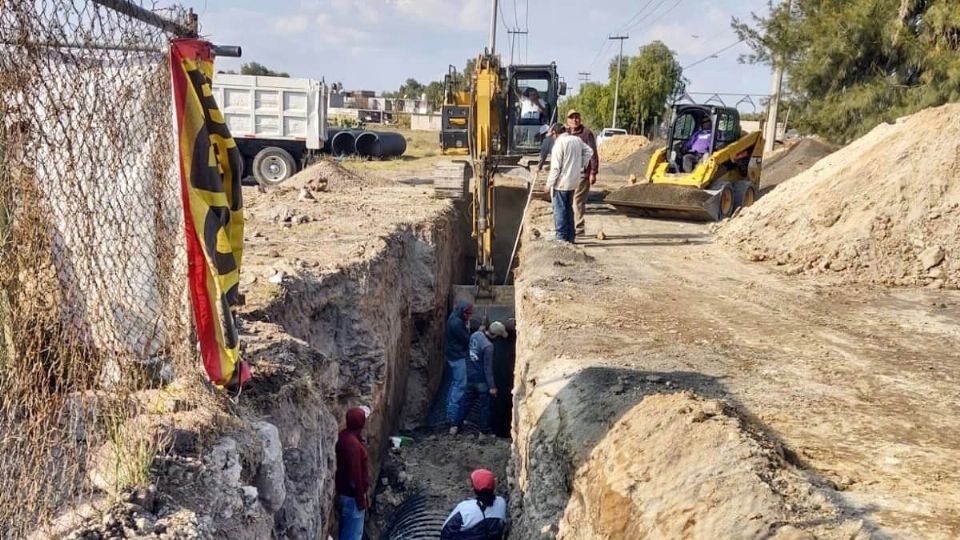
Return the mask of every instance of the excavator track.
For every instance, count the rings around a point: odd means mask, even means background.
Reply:
[[[434,198],[445,198],[459,200],[465,200],[470,196],[469,185],[472,174],[471,167],[467,161],[454,161],[442,162],[436,166],[433,172]]]

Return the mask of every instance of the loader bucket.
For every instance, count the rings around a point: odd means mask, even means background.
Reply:
[[[499,321],[505,324],[508,330],[513,331],[516,326],[516,322],[514,290],[514,286],[491,286],[492,295],[478,294],[478,288],[473,285],[454,285],[451,295],[451,306],[459,300],[463,300],[474,305],[473,316],[471,323],[471,329],[475,329],[482,325],[487,325],[494,321]]]
[[[628,186],[612,192],[605,197],[604,202],[613,206],[618,211],[624,214],[646,217],[662,217],[701,221],[716,221],[731,215],[733,208],[733,194],[729,186],[712,190],[669,184],[647,183]]]

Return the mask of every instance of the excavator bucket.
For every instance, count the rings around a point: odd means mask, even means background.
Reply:
[[[733,193],[729,187],[712,190],[668,184],[647,183],[628,186],[612,192],[605,197],[604,202],[611,205],[621,213],[646,217],[661,217],[705,221],[717,221],[731,214],[733,206]]]
[[[514,286],[492,286],[486,294],[479,294],[478,287],[471,285],[454,285],[452,293],[452,301],[451,305],[455,305],[458,300],[466,301],[474,306],[471,328],[476,328],[482,325],[487,325],[494,321],[499,321],[506,325],[507,329],[513,331],[516,326],[516,320],[514,290]]]

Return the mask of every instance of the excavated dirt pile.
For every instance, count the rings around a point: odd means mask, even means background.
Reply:
[[[835,273],[842,280],[905,286],[960,287],[960,154],[960,105],[951,104],[899,119],[895,124],[883,124],[857,141],[823,159],[807,171],[791,179],[720,228],[718,238],[747,252],[752,261],[774,260],[790,272]]]
[[[622,160],[649,145],[650,141],[646,137],[638,135],[621,135],[605,140],[603,144],[598,147],[599,156],[602,161],[613,162]]]
[[[645,173],[651,157],[656,150],[662,146],[662,142],[656,141],[634,152],[625,158],[614,162],[607,162],[601,158],[601,167],[600,174],[602,178],[608,175],[619,176],[628,176],[633,174],[639,177],[643,177]]]
[[[761,181],[761,190],[768,190],[805,171],[821,159],[835,151],[836,147],[815,139],[803,139],[764,160]]]

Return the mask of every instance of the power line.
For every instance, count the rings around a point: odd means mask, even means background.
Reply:
[[[692,63],[682,67],[683,70],[686,70],[716,57],[720,54],[738,45],[745,40],[741,39],[703,58]]]
[[[508,30],[510,29],[510,27],[507,23],[504,15],[502,7],[503,3],[501,2],[497,2],[497,7],[499,12],[500,20],[504,28]]]
[[[525,62],[529,64],[529,35],[524,35],[524,50]],[[525,24],[524,28],[526,32],[529,32],[529,0],[525,0]]]
[[[623,30],[639,17],[654,0],[647,0],[647,2],[621,27],[621,30]]]
[[[678,1],[662,13],[656,18],[647,22],[647,24],[652,25],[661,20],[667,15],[675,9],[681,4],[683,0],[676,0]],[[634,29],[640,22],[628,29],[628,31]],[[652,11],[650,15],[653,15],[657,8],[655,8],[653,13]]]
[[[507,30],[508,34],[511,40],[511,49],[510,64],[513,65],[514,55],[514,44],[516,35],[527,35],[528,32],[524,31],[516,30]]]
[[[517,0],[513,0],[513,7],[515,18],[515,28],[519,30],[519,23]]]

